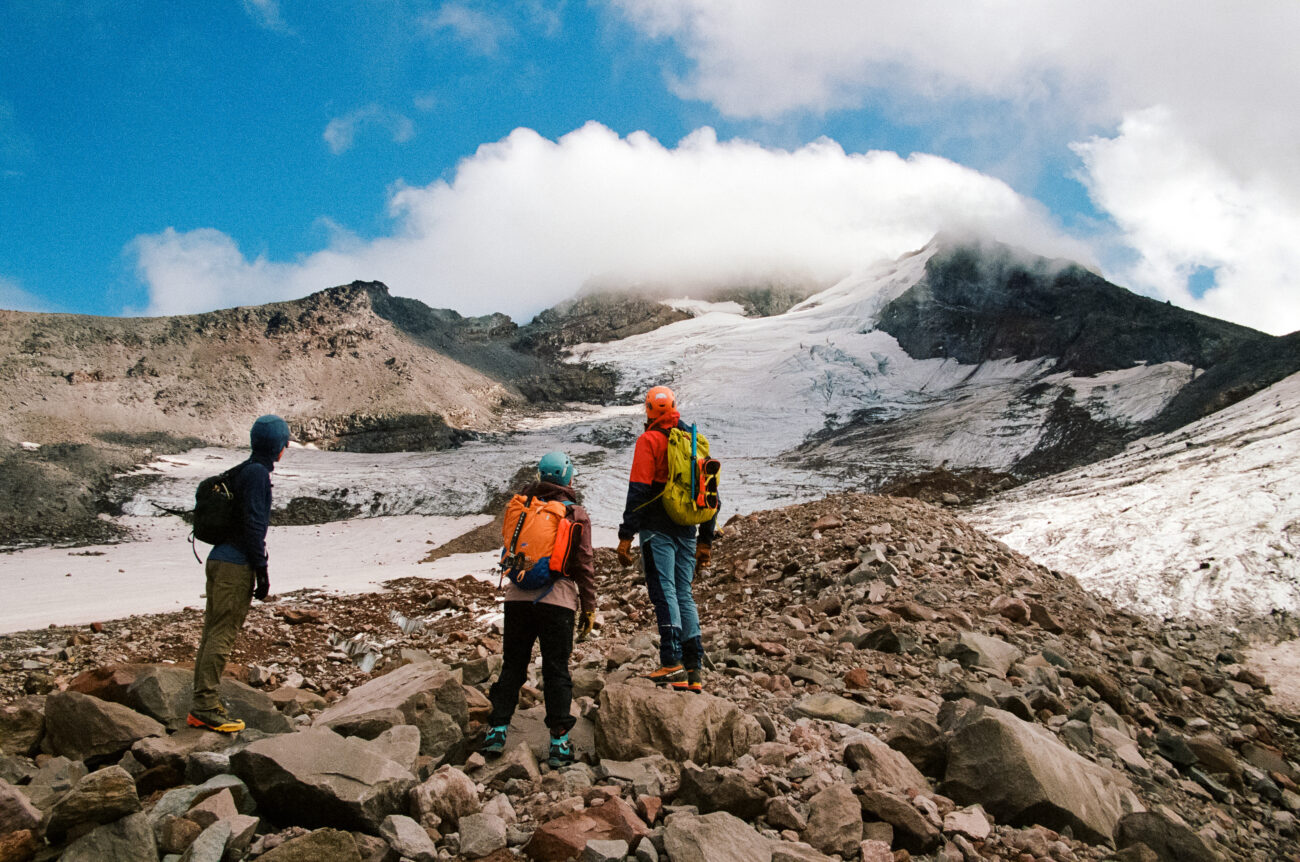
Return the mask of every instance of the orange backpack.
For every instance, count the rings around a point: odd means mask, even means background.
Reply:
[[[551,586],[557,578],[568,577],[567,568],[572,555],[579,543],[582,527],[569,516],[571,503],[559,501],[547,501],[515,494],[507,504],[502,532],[504,545],[500,563],[502,573],[521,589],[533,590]]]

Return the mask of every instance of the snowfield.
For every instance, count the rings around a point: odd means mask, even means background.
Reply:
[[[779,458],[818,432],[851,422],[856,415],[868,412],[873,420],[890,419],[897,423],[864,445],[819,451],[815,471],[836,488],[900,468],[925,469],[947,462],[950,467],[1007,468],[1033,451],[1040,441],[1044,416],[1062,392],[1097,419],[1129,425],[1154,417],[1193,376],[1193,369],[1180,363],[1141,366],[1085,378],[1050,371],[1052,360],[1000,361],[970,365],[947,359],[916,360],[908,356],[891,335],[875,328],[881,308],[917,283],[938,246],[932,245],[908,257],[871,266],[779,315],[757,319],[715,310],[620,341],[574,347],[573,357],[612,365],[621,371],[621,387],[631,396],[659,383],[674,387],[687,420],[700,423],[718,452],[772,458],[782,471],[791,469],[790,458]],[[810,481],[800,472],[795,484]]]
[[[1263,615],[1275,610],[1300,611],[1300,377],[1297,373],[1254,396],[1170,434],[1141,439],[1116,457],[1016,488],[977,508],[969,517],[972,523],[1047,565],[1074,575],[1086,586],[1126,606],[1161,615]]]

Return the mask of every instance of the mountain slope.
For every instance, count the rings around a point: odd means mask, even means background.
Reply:
[[[1300,374],[1295,374],[1258,394],[1174,432],[1140,440],[1115,457],[1022,486],[979,506],[970,516],[973,523],[1035,559],[1074,575],[1085,585],[1125,606],[1166,615],[1248,615],[1300,610]]]
[[[791,452],[782,469],[798,469],[875,489],[895,477],[940,466],[995,469],[1025,478],[1044,475],[1115,454],[1159,419],[1177,398],[1180,413],[1193,418],[1277,379],[1271,375],[1300,369],[1300,357],[1286,353],[1284,340],[1136,296],[1074,265],[1028,256],[996,243],[960,244],[940,237],[915,254],[865,269],[779,315],[756,319],[715,312],[612,343],[578,347],[575,356],[616,367],[629,397],[655,382],[675,386],[690,416],[704,423],[729,451],[768,455]],[[1234,357],[1266,350],[1278,360],[1254,374]],[[1205,369],[1237,367],[1212,384],[1189,388]]]
[[[882,308],[877,326],[895,337],[908,354],[918,359],[948,357],[968,365],[1003,359],[1028,360],[1051,356],[1057,362],[1052,370],[1088,375],[1149,363],[1178,362],[1202,369],[1213,366],[1247,345],[1271,340],[1269,335],[1143,297],[1110,283],[1077,264],[1028,255],[999,243],[971,241],[953,244],[939,240],[940,250],[929,259],[923,279]]]
[[[548,380],[561,399],[600,392],[604,380],[512,348],[508,342],[517,327],[502,315],[472,320],[389,295],[384,285],[360,282],[316,293],[302,300],[171,318],[116,318],[0,312],[0,377],[6,391],[0,430],[8,439],[41,442],[96,440],[100,435],[158,432],[242,445],[250,418],[266,411],[284,414],[300,438],[327,446],[364,450],[417,449],[449,445],[454,429],[498,428],[500,407],[509,402],[546,399]]]

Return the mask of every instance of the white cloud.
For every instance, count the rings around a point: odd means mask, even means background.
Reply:
[[[270,31],[292,35],[292,31],[282,17],[278,0],[243,0],[243,6],[246,13],[259,26]]]
[[[777,0],[610,0],[628,20],[650,38],[673,40],[688,60],[687,70],[669,84],[682,97],[707,101],[727,115],[770,121],[797,114],[870,106],[906,123],[921,125],[937,140],[958,137],[977,150],[993,138],[1008,151],[998,173],[1016,177],[1018,163],[1036,162],[1054,147],[1059,158],[1070,140],[1082,140],[1086,185],[1124,233],[1116,238],[1143,261],[1124,275],[1144,280],[1135,284],[1175,298],[1175,281],[1203,260],[1221,260],[1217,292],[1196,306],[1272,329],[1298,326],[1292,262],[1296,215],[1300,208],[1300,53],[1300,3],[1261,3],[1098,0],[1087,3],[1011,3],[1006,0],[916,0],[906,3],[822,0],[791,4]],[[1284,315],[1284,322],[1231,300],[1244,293]],[[971,127],[972,106],[1009,133]],[[1119,130],[1110,146],[1094,136],[1099,129]],[[1198,245],[1176,239],[1175,231],[1206,239]],[[1156,225],[1157,216],[1174,216],[1163,230]],[[1219,231],[1228,232],[1240,241],[1232,247]],[[1176,210],[1180,196],[1190,208]]]
[[[350,149],[354,144],[358,131],[367,126],[376,126],[386,131],[394,143],[404,143],[412,139],[416,133],[414,123],[404,115],[375,104],[370,104],[348,114],[331,120],[324,131],[322,136],[332,153],[338,155]]]
[[[654,282],[772,276],[834,278],[857,266],[917,248],[939,230],[979,229],[1037,251],[1074,257],[1087,256],[1082,246],[1060,238],[1042,209],[997,180],[938,157],[920,155],[905,159],[887,151],[848,155],[833,141],[821,140],[790,152],[741,141],[719,142],[711,129],[700,129],[670,149],[641,132],[624,138],[593,122],[553,142],[522,128],[461,162],[453,181],[395,189],[389,203],[396,225],[390,236],[367,242],[343,235],[327,249],[290,263],[245,259],[232,239],[218,231],[166,232],[136,239],[138,273],[150,289],[150,313],[168,314],[291,298],[354,279],[383,280],[397,293],[472,315],[501,310],[523,320],[593,281]]]
[[[545,38],[555,38],[562,32],[564,13],[568,0],[559,0],[553,4],[540,0],[524,0],[524,10],[532,26]]]
[[[0,276],[0,309],[29,312],[50,310],[48,304],[23,289],[17,281]]]
[[[503,18],[472,9],[465,5],[457,3],[445,3],[437,12],[422,17],[421,22],[425,28],[435,35],[448,31],[476,53],[485,56],[495,55],[501,44],[514,36],[514,31],[509,22]]]
[[[1095,200],[1110,213],[1140,258],[1120,275],[1128,283],[1189,308],[1277,334],[1300,330],[1300,206],[1271,183],[1245,180],[1233,174],[1182,129],[1169,111],[1155,109],[1127,116],[1115,138],[1097,137],[1074,146],[1087,166],[1089,188]],[[1215,270],[1214,286],[1199,299],[1189,290],[1188,279],[1199,266]]]

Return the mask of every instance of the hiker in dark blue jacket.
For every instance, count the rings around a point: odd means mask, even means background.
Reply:
[[[231,733],[244,730],[244,721],[228,715],[218,695],[218,688],[223,670],[247,615],[253,597],[263,601],[269,593],[268,555],[265,542],[272,502],[272,486],[270,475],[288,445],[290,434],[287,422],[277,415],[263,415],[256,420],[250,432],[251,456],[237,471],[232,480],[232,493],[239,504],[240,524],[238,535],[212,549],[206,561],[206,602],[203,631],[195,662],[192,705],[186,722],[191,726]]]

